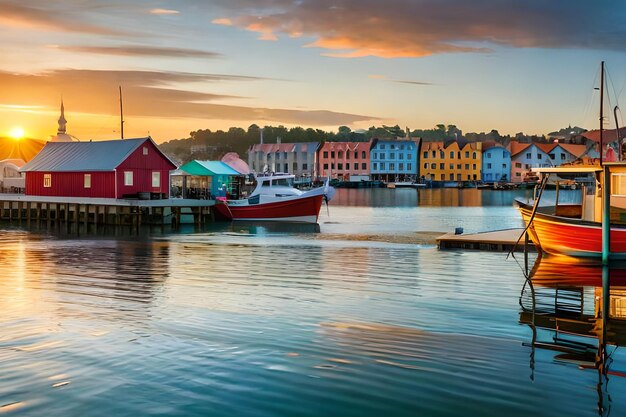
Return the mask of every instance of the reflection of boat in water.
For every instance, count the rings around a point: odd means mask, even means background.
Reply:
[[[609,369],[614,349],[610,352],[608,346],[618,347],[626,344],[626,264],[606,266],[565,257],[544,257],[540,256],[529,273],[520,295],[520,323],[530,326],[532,333],[532,342],[524,344],[531,348],[531,367],[534,376],[535,354],[536,349],[548,350],[556,352],[554,358],[557,362],[574,364],[581,369],[598,369],[598,382],[596,388],[599,395],[598,407],[601,415],[607,410],[606,400],[610,401],[610,397],[606,391],[609,375],[626,376],[620,372],[613,372]]]
[[[215,207],[218,216],[227,220],[258,221],[274,221],[316,223],[323,202],[332,200],[335,190],[329,186],[328,181],[323,186],[307,191],[302,191],[293,187],[295,175],[283,174],[273,174],[265,176],[257,176],[257,186],[248,198],[239,200],[224,200],[218,201]]]

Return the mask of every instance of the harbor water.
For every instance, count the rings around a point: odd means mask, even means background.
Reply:
[[[538,331],[545,341],[572,340],[567,346],[598,346],[599,338],[552,332],[521,319],[532,306],[523,259],[506,258],[506,254],[468,251],[440,251],[432,244],[363,239],[369,235],[409,235],[416,232],[448,232],[459,226],[467,232],[523,227],[512,201],[515,196],[529,198],[531,191],[375,189],[369,190],[340,189],[327,209],[323,206],[319,226],[222,223],[203,230],[147,231],[139,236],[91,232],[76,235],[4,223],[0,235],[0,414],[23,416],[321,416],[574,416],[623,415],[626,410],[626,360],[620,349],[611,345],[610,372],[603,375],[594,367],[557,357],[560,351],[538,348]],[[580,287],[582,295],[595,292],[593,283],[570,284],[567,263],[550,270],[563,273],[568,288]],[[584,309],[594,315],[594,296]]]

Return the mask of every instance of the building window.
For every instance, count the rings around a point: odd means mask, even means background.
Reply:
[[[554,160],[555,159],[555,155],[553,154],[549,154],[550,159]]]
[[[400,149],[403,150],[404,150],[404,145],[400,145]]]
[[[287,159],[288,158],[288,154],[289,153],[285,152],[283,154],[283,159]]]
[[[461,170],[459,169],[461,169],[461,164],[457,164],[457,169]]]
[[[440,170],[444,170],[445,169],[445,165],[444,163],[440,163],[440,167],[439,168]]]
[[[503,150],[502,154],[503,158],[506,158],[506,150]]]
[[[435,163],[431,163],[431,169],[436,169],[436,164]]]
[[[379,158],[380,160],[384,160],[385,158],[385,154],[383,153],[379,153]]]
[[[366,163],[362,163],[361,165],[361,169],[364,170],[368,169],[367,168],[367,164]]]
[[[161,186],[161,173],[158,171],[153,171],[152,174],[152,187],[156,188]]]
[[[450,163],[449,166],[450,169],[454,169],[454,164]]]
[[[395,163],[390,163],[390,171],[394,171],[395,169]]]
[[[374,162],[373,165],[373,169],[376,170],[378,169],[378,163]]]
[[[506,169],[507,168],[507,164],[503,163],[502,166],[503,169]]]
[[[441,150],[440,153],[440,158],[443,159],[445,158],[445,155],[443,150]]]
[[[449,178],[452,182],[454,179],[454,174],[452,173],[449,174]]]
[[[399,157],[400,160],[404,159],[404,154],[402,153],[400,153],[398,157]]]
[[[133,172],[131,171],[125,171],[124,174],[124,185],[127,186],[133,186]]]
[[[424,163],[424,169],[428,169],[428,163]]]
[[[425,151],[423,152],[423,156],[425,159],[428,158],[428,153],[429,152]]]
[[[284,172],[287,173],[288,173],[289,169],[289,165],[290,164],[286,163],[284,165]]]
[[[350,163],[346,163],[346,170],[350,170]]]
[[[346,159],[349,160],[350,160],[350,152],[348,151],[346,151]]]
[[[333,162],[331,162],[331,169],[334,170],[335,168],[335,163]]]
[[[338,151],[338,157],[339,159],[343,159],[343,151]]]
[[[390,153],[390,159],[395,159],[395,153]]]
[[[476,164],[473,164],[473,170],[476,170],[477,168]]]
[[[465,164],[465,170],[469,170],[469,166],[471,166],[469,164]]]
[[[328,151],[324,151],[323,154],[323,158],[328,158]]]
[[[407,166],[407,170],[409,170],[409,172],[412,168],[411,163],[408,163]]]
[[[399,163],[399,170],[402,171],[404,170],[404,165],[403,163]]]
[[[531,159],[531,153],[526,153],[526,157],[527,159]]]
[[[477,175],[475,174],[473,174],[473,180],[476,180],[477,179]]]
[[[521,177],[521,173],[520,172],[516,172],[516,177]]]
[[[331,151],[331,158],[334,159],[335,157],[335,152],[333,151]]]
[[[381,144],[380,147],[380,149],[385,149],[385,145],[383,144]]]
[[[487,164],[487,169],[491,169],[492,168],[492,164],[490,163]]]
[[[542,159],[542,155],[540,154],[538,154],[538,159]]]
[[[383,162],[380,163],[380,168],[381,170],[385,170],[385,163]]]
[[[561,160],[565,160],[566,159],[566,155],[562,153],[559,155],[561,156]]]
[[[52,186],[51,182],[51,174],[44,174],[43,181],[43,185],[45,188],[49,188]]]
[[[338,163],[338,170],[343,170],[343,163]]]
[[[477,153],[475,152],[473,152],[473,159],[476,159],[477,157]]]
[[[324,170],[328,170],[328,164],[326,163],[327,164],[323,164],[323,168]]]
[[[442,181],[445,180],[445,174],[440,174],[440,178]]]
[[[436,151],[433,150],[432,153],[432,157],[435,158],[436,156]]]
[[[91,174],[84,174],[84,188],[91,188]]]
[[[355,151],[354,154],[354,159],[358,159],[358,151]],[[363,158],[365,158],[365,152],[363,152]]]
[[[302,165],[302,169],[305,170],[309,169],[308,168],[308,164],[307,163],[303,163]]]
[[[490,159],[491,158],[491,154],[489,153],[487,153],[486,156],[486,158]]]
[[[469,158],[469,151],[466,151],[465,154],[465,158]],[[474,153],[474,157],[475,159],[475,155]]]
[[[144,146],[143,149],[143,155],[148,155],[148,147]]]
[[[516,168],[521,168],[522,166],[522,164],[518,162],[516,162],[515,165]]]
[[[454,151],[450,151],[450,158],[454,158],[455,154]]]

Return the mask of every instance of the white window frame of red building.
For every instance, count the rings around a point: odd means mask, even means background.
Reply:
[[[50,173],[46,174],[44,174],[43,179],[43,187],[46,188],[51,188],[52,186],[52,177]]]
[[[152,174],[152,186],[153,188],[157,188],[160,187],[161,183],[161,172],[159,171],[153,171]]]
[[[133,182],[134,178],[133,171],[124,171],[124,186],[133,186]]]
[[[91,174],[84,174],[84,188],[91,188]]]

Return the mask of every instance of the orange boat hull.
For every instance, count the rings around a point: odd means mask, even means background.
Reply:
[[[546,253],[579,257],[602,257],[602,231],[601,224],[540,213],[536,213],[528,232],[534,244]],[[610,248],[611,256],[615,258],[626,258],[626,228],[612,226],[610,234]],[[532,212],[532,207],[518,202],[520,212],[526,225],[528,225]]]

